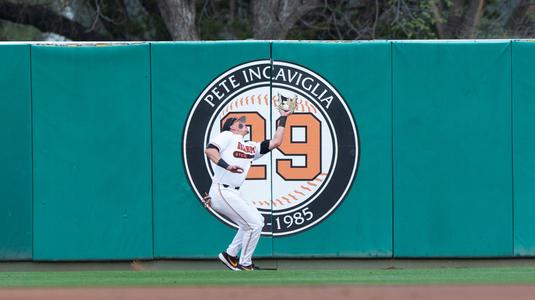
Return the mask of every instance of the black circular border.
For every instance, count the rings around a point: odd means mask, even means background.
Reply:
[[[324,80],[341,97],[336,101],[332,101],[329,110],[335,110],[331,105],[336,104],[336,111],[342,110],[344,114],[333,113],[327,115],[333,124],[333,127],[338,129],[336,136],[338,142],[336,167],[334,166],[335,174],[331,175],[330,181],[317,198],[307,205],[289,208],[294,212],[308,207],[314,213],[314,217],[298,226],[286,231],[272,231],[272,226],[265,225],[263,229],[263,235],[282,237],[300,233],[310,229],[326,220],[328,216],[333,214],[343,201],[342,196],[346,186],[347,188],[344,199],[350,191],[357,177],[362,151],[360,144],[360,136],[358,126],[351,109],[340,93],[332,83],[318,73],[302,65],[287,61],[277,60],[275,61],[302,67],[305,73],[310,72],[312,76]],[[211,184],[211,177],[206,168],[189,168],[185,158],[185,151],[189,161],[193,160],[201,162],[201,166],[205,164],[204,151],[204,138],[208,124],[203,116],[211,116],[217,112],[207,111],[206,106],[192,110],[199,101],[199,97],[206,91],[206,88],[215,80],[211,80],[199,94],[191,106],[188,114],[189,126],[187,120],[183,125],[182,152],[184,171],[190,186],[194,191],[209,191]],[[219,78],[225,73],[242,65],[266,60],[262,59],[245,62],[232,67],[219,74],[214,78]],[[184,145],[185,140],[198,140],[191,137],[200,137],[200,143],[189,146]],[[216,216],[218,220],[230,227],[236,228],[232,221],[226,217],[218,214],[227,221],[225,222]],[[341,129],[347,128],[348,121],[354,123],[356,132]],[[262,213],[269,220],[274,219],[278,216]],[[353,175],[354,157],[358,148],[357,161]],[[295,87],[291,86],[297,93],[308,94]],[[288,89],[288,86],[278,86],[274,83],[272,84],[280,88]],[[343,156],[344,151],[348,150],[352,152]],[[204,126],[192,126],[192,124],[203,124]],[[317,106],[322,105],[311,99]],[[186,170],[189,170],[192,181],[188,175]],[[266,85],[261,84],[250,89]],[[229,102],[230,97],[223,101]],[[246,88],[240,92],[250,90]],[[348,179],[341,182],[344,177]],[[346,104],[344,108],[342,101]],[[340,114],[344,117],[342,121]],[[335,193],[337,197],[332,197]],[[320,211],[319,215],[315,211]]]

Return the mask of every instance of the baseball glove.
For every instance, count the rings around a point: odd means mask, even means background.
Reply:
[[[294,96],[294,98],[291,98],[283,96],[280,94],[279,93],[277,97],[278,99],[278,109],[285,111],[291,111],[292,113],[295,111],[297,99],[297,95]]]

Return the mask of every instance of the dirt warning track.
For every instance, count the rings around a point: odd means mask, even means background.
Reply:
[[[101,299],[120,300],[124,299],[139,300],[196,299],[241,300],[273,300],[294,299],[320,300],[357,299],[361,300],[374,299],[426,299],[446,300],[454,299],[487,300],[510,299],[520,300],[527,299],[535,299],[535,285],[471,285],[469,286],[311,286],[289,287],[186,287],[158,288],[56,288],[0,289],[0,299],[20,300],[25,299],[54,300],[73,300]]]

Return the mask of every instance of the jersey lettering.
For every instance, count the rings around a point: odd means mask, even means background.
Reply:
[[[239,142],[238,143],[238,149],[248,153],[253,153],[253,155],[256,151],[254,146],[246,146]]]
[[[251,154],[247,154],[239,151],[234,151],[233,156],[237,158],[248,159],[253,159],[254,157],[255,156]]]

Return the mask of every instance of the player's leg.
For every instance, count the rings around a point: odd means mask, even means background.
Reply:
[[[227,253],[232,256],[237,256],[242,247],[244,233],[244,229],[240,227],[237,232],[233,240],[226,250]],[[252,209],[256,210],[259,220],[262,220],[262,227],[263,225],[263,221],[264,219],[260,212],[253,206],[248,202],[248,205],[252,207]]]
[[[246,259],[240,261],[250,264],[251,257],[260,236],[262,228],[264,224],[263,218],[256,209],[245,201],[237,190],[229,188],[225,188],[218,185],[213,185],[210,191],[210,195],[212,198],[212,208],[217,212],[227,217],[239,226],[238,232],[229,246],[226,252],[220,254],[219,257],[224,264],[231,269],[234,270],[237,262],[235,257],[241,247],[242,255],[246,254]],[[243,249],[245,244],[248,249]]]
[[[261,232],[264,225],[264,219],[257,209],[242,198],[239,191],[218,186],[214,192],[217,196],[212,196],[213,208],[220,213],[225,215],[239,226],[238,232],[230,246],[230,251],[236,251],[239,246],[241,246],[240,264],[245,265],[251,265],[252,261],[252,256],[260,238]]]
[[[241,249],[243,236],[244,230],[241,228],[239,228],[233,240],[225,252],[234,257],[236,257],[237,256]]]
[[[252,265],[252,258],[257,245],[261,236],[262,229],[264,225],[264,218],[258,210],[254,206],[247,202],[246,202],[248,214],[252,217],[251,226],[250,230],[245,230],[242,241],[242,249],[239,262],[241,266],[247,267]]]
[[[218,259],[231,270],[238,271],[238,260],[237,255],[241,247],[241,238],[242,234],[239,229],[230,246],[228,247],[227,251],[223,252],[218,255]],[[212,184],[211,188],[209,193],[211,198],[211,208],[218,213],[226,217],[235,222],[236,217],[232,208],[227,205],[222,197],[222,194],[219,192],[217,184]]]

